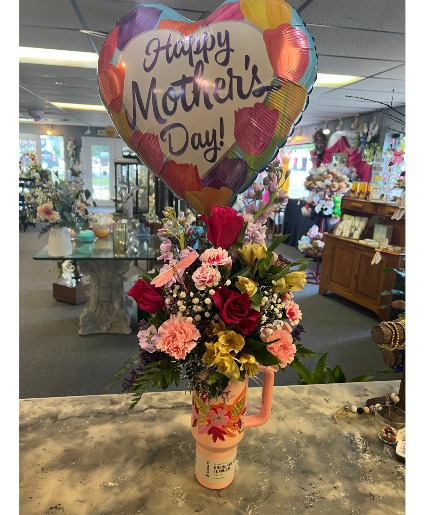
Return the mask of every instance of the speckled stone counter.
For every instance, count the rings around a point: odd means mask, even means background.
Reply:
[[[396,458],[393,447],[380,442],[375,432],[373,415],[361,415],[345,412],[334,421],[333,415],[345,403],[364,405],[367,399],[399,391],[399,381],[274,387],[272,418],[263,426],[247,429],[238,450],[235,480],[223,490],[209,490],[199,484],[194,476],[195,442],[190,431],[191,395],[182,392],[147,393],[131,413],[127,411],[131,397],[125,394],[20,400],[20,515],[55,514],[59,515],[212,514],[264,515],[283,514],[355,514],[388,515],[405,513],[405,464]],[[250,387],[248,402],[259,402],[260,388]]]

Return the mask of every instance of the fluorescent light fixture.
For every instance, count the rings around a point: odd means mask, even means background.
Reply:
[[[98,59],[97,53],[59,50],[27,47],[19,47],[19,63],[36,64],[73,67],[90,68],[97,69]]]
[[[318,87],[331,88],[342,87],[359,81],[364,79],[365,77],[345,75],[339,75],[318,73],[316,82],[315,82],[313,87]]]
[[[50,103],[56,107],[63,109],[79,110],[92,111],[106,111],[106,108],[102,105],[78,104],[74,103],[52,102]]]
[[[81,52],[62,50],[27,47],[19,47],[19,62],[23,63],[64,66],[90,68],[97,69],[98,59],[98,55],[93,52]],[[345,75],[339,75],[318,73],[314,87],[325,87],[332,88],[345,86],[359,81],[364,79],[364,77]]]

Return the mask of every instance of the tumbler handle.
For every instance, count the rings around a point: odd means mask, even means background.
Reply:
[[[261,409],[258,414],[245,417],[244,424],[245,428],[256,427],[266,423],[269,419],[271,415],[272,403],[273,388],[274,382],[274,376],[275,372],[269,368],[263,367],[261,369],[264,375],[262,390],[262,396]]]

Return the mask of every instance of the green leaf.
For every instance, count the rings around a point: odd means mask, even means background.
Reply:
[[[384,374],[393,373],[396,372],[391,368],[386,368],[388,369],[383,369],[376,372],[375,375],[381,373],[386,373]]]
[[[326,366],[326,370],[328,374],[328,383],[335,383],[339,382],[335,376],[333,372],[330,368]],[[341,382],[343,382],[342,380]]]
[[[260,277],[263,277],[265,274],[269,269],[274,262],[274,257],[272,252],[267,251],[265,257],[259,260],[258,264],[258,268]]]
[[[282,235],[276,238],[273,242],[269,247],[268,249],[271,253],[272,252],[282,243],[289,237],[289,234],[285,235]]]
[[[336,365],[333,370],[332,373],[335,380],[334,382],[341,383],[345,383],[346,381],[346,377],[344,373],[339,365]]]
[[[306,348],[301,344],[296,344],[297,350],[297,356],[304,358],[311,358],[316,357],[321,355],[321,353],[316,352]]]
[[[234,279],[238,277],[238,276],[245,277],[249,277],[251,274],[251,268],[248,266],[236,272],[231,278]]]
[[[252,338],[247,338],[245,341],[245,345],[244,350],[249,353],[255,356],[256,360],[261,364],[265,366],[276,365],[280,363],[279,359],[267,350],[267,344]]]
[[[324,381],[324,376],[325,364],[327,357],[328,353],[324,353],[319,359],[313,372],[313,376],[314,384],[322,384]]]
[[[250,298],[251,302],[251,307],[257,311],[260,311],[262,300],[262,294],[260,290],[259,290]]]
[[[114,376],[112,380],[105,388],[105,390],[109,388],[121,379],[128,370],[128,369],[132,367],[136,367],[139,363],[139,354],[134,354],[136,355],[131,356],[122,366]]]
[[[349,381],[350,382],[367,382],[375,380],[373,375],[369,375],[365,374],[367,375],[361,375],[357,376]]]
[[[391,267],[383,267],[381,270],[381,272],[394,272],[398,275],[403,278],[405,278],[406,273],[405,270]]]
[[[299,376],[304,382],[299,382],[299,384],[313,384],[313,376],[309,370],[300,362],[296,360],[294,360],[290,365],[291,367],[295,369]]]

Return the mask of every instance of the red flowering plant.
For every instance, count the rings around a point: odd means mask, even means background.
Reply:
[[[242,380],[257,375],[262,367],[272,367],[276,372],[301,359],[317,355],[300,345],[300,335],[304,330],[301,324],[302,314],[299,306],[294,300],[294,293],[302,289],[307,281],[305,271],[308,261],[305,257],[293,262],[274,252],[287,236],[278,237],[268,248],[261,226],[265,224],[278,192],[271,189],[269,203],[253,203],[248,213],[239,214],[230,207],[214,207],[210,216],[200,216],[194,227],[184,216],[178,218],[171,207],[164,211],[163,227],[157,233],[163,238],[157,260],[162,265],[138,278],[128,293],[145,315],[139,323],[138,338],[141,351],[128,360],[115,377],[115,382],[130,372],[123,382],[123,391],[134,393],[130,409],[139,401],[143,393],[155,388],[165,389],[184,380],[188,391],[195,391],[210,398],[221,397],[230,380]],[[203,226],[205,234],[199,235]]]

